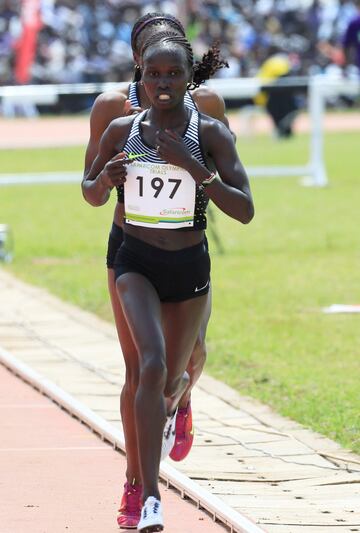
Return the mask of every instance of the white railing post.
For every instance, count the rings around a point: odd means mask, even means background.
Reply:
[[[315,76],[309,79],[309,96],[308,94],[310,121],[311,125],[310,146],[310,162],[309,164],[311,176],[311,181],[305,184],[309,185],[317,186],[321,187],[329,184],[324,161],[324,128],[323,124],[325,107],[325,101],[323,87],[325,82],[320,78]]]

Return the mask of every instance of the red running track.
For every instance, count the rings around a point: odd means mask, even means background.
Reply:
[[[113,533],[126,530],[119,530],[116,523],[117,510],[124,480],[125,461],[123,456],[104,443],[87,428],[0,365],[0,503],[0,533]],[[166,533],[224,533],[225,528],[213,522],[209,516],[199,510],[192,504],[181,499],[175,491],[161,487]]]

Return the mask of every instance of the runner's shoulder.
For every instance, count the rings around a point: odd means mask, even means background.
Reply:
[[[136,116],[137,115],[130,115],[128,116],[123,116],[117,117],[111,120],[107,128],[110,135],[114,135],[118,137],[120,135],[122,135],[127,132],[131,129],[131,126]]]
[[[229,139],[233,140],[232,135],[228,127],[219,119],[209,114],[201,112],[199,114],[201,121],[201,133],[204,139],[211,142],[214,141],[217,146],[220,139]]]
[[[192,96],[200,112],[204,113],[220,120],[223,118],[225,111],[225,106],[224,99],[218,94],[213,90],[206,86],[202,86],[192,91]]]
[[[97,116],[107,117],[107,121],[109,122],[114,119],[123,115],[124,109],[124,105],[128,97],[127,90],[121,89],[118,90],[108,91],[100,94],[95,100],[92,109],[91,114]]]

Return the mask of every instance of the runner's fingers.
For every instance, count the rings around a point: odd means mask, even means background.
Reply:
[[[113,161],[122,160],[127,157],[125,152],[121,152],[117,154],[109,161]]]
[[[156,142],[155,147],[158,154],[162,156],[164,158],[168,150],[172,148],[172,144],[174,140],[164,133],[159,131],[158,133],[157,131]]]
[[[181,136],[176,132],[172,130],[168,129],[165,129],[166,134],[168,134],[168,136],[175,140],[181,140]]]
[[[126,159],[124,158],[125,159],[111,160],[109,161],[106,166],[108,170],[118,170],[125,169],[126,167],[126,165],[130,164],[134,161],[127,158]]]
[[[179,135],[175,132],[171,132],[171,134],[166,132],[162,132],[162,133],[158,138],[158,143],[162,149],[172,149],[177,148],[182,141],[182,139],[180,135]]]
[[[159,144],[156,145],[156,150],[159,156],[162,156],[163,154],[163,147]]]
[[[115,175],[113,176],[109,176],[111,182],[114,187],[121,185],[126,182],[126,175]]]
[[[167,137],[163,131],[159,130],[156,133],[156,143],[159,144],[160,144],[166,141],[166,137]]]
[[[126,182],[126,177],[121,177],[123,178],[119,178],[115,180],[114,179],[114,183],[113,181],[115,187],[123,184]]]
[[[110,164],[117,164],[121,166],[129,164],[133,162],[133,160],[128,158],[126,153],[125,152],[121,152],[117,154],[107,163]]]
[[[121,176],[119,177],[128,175],[127,174],[127,172],[126,167],[122,166],[120,167],[107,167],[106,170],[108,175],[112,177]]]

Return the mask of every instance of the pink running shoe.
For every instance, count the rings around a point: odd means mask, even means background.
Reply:
[[[136,529],[141,517],[142,501],[142,485],[131,485],[130,483],[126,482],[124,486],[124,492],[122,497],[118,516],[117,517],[117,523],[121,529]]]
[[[178,462],[183,460],[189,453],[193,443],[194,435],[194,430],[192,421],[192,417],[191,402],[189,401],[186,408],[179,408],[176,419],[176,431],[175,442],[170,454],[171,459]]]

